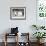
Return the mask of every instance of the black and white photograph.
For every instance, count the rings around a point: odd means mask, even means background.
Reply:
[[[26,19],[26,8],[24,7],[11,7],[10,10],[10,19],[14,20],[15,18],[15,20],[18,19],[18,20],[21,19]]]

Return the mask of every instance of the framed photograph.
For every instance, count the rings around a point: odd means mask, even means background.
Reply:
[[[10,10],[10,19],[13,20],[19,20],[26,19],[26,7],[11,7]]]

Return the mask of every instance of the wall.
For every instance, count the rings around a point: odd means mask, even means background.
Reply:
[[[10,32],[9,28],[13,27],[17,27],[15,26],[19,27],[19,32],[30,32],[30,36],[32,36],[32,32],[33,32],[31,28],[32,23],[33,24],[36,24],[36,0],[0,0],[0,34],[2,34],[6,32]],[[26,20],[10,20],[10,7],[26,7]]]

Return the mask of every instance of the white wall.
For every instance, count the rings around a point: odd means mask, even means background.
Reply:
[[[33,24],[36,24],[36,0],[0,0],[0,34],[1,34],[7,31],[8,32],[9,31],[10,33],[9,29],[8,31],[6,30],[12,27],[17,27],[15,26],[19,27],[19,31],[22,32],[29,32],[32,37],[32,32],[33,32],[31,28],[32,23]],[[26,7],[26,20],[10,20],[10,7]]]
[[[32,24],[36,24],[36,0],[34,1],[35,0],[30,1],[32,0],[11,0],[13,1],[9,0],[8,1],[4,0],[2,3],[2,0],[0,2],[0,31],[1,29],[0,33],[4,32],[4,29],[8,29],[9,28],[18,26],[19,27],[19,31],[22,32],[28,32],[32,30],[29,30],[29,28]],[[25,5],[26,9],[26,20],[10,20],[10,7],[24,7]]]

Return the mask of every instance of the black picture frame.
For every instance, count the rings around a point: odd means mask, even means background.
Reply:
[[[13,20],[25,20],[26,18],[26,7],[10,7],[10,19]]]

